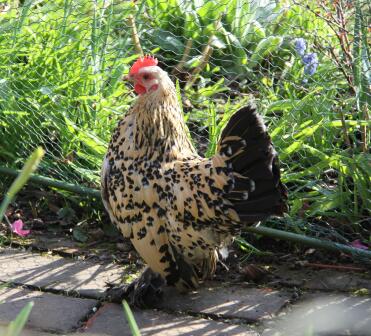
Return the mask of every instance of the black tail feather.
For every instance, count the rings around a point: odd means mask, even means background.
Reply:
[[[280,173],[277,154],[273,146],[269,135],[262,119],[253,107],[248,106],[241,109],[234,114],[222,132],[219,144],[219,153],[225,156],[226,163],[232,166],[234,177],[234,189],[226,196],[231,201],[241,220],[245,223],[252,223],[266,218],[271,215],[277,215],[282,216],[287,210],[287,192],[285,187],[280,180]],[[241,192],[241,197],[236,197],[237,192]]]

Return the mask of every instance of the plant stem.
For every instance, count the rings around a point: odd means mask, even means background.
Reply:
[[[213,52],[213,47],[211,47],[211,43],[213,38],[213,34],[209,39],[209,40],[202,52],[202,56],[199,65],[193,70],[189,80],[188,81],[186,85],[186,88],[191,87],[197,79],[197,75],[202,71],[207,64]]]
[[[249,232],[282,240],[291,241],[312,247],[319,248],[331,251],[347,253],[357,257],[361,257],[369,259],[371,262],[371,251],[354,248],[353,247],[338,243],[335,242],[325,241],[303,235],[298,234],[275,229],[262,226],[256,227],[248,227],[244,229]]]
[[[38,175],[32,174],[30,177],[29,182],[31,182],[40,185],[57,188],[78,194],[91,197],[95,197],[100,198],[100,192],[99,190],[81,186],[66,182]],[[8,175],[13,176],[17,176],[19,173],[19,171],[14,169],[0,166],[0,174]]]
[[[140,336],[141,334],[132,312],[129,305],[126,300],[123,300],[122,303],[125,315],[128,322],[131,333],[134,336]]]
[[[135,19],[133,15],[129,15],[128,18],[129,27],[131,28],[132,34],[132,41],[133,39],[134,48],[137,54],[142,55],[144,54],[141,45],[137,30]]]
[[[365,153],[367,153],[368,149],[368,143],[369,139],[368,132],[368,128],[367,124],[362,126],[361,126],[362,144],[362,151]],[[369,120],[368,105],[366,104],[364,104],[363,111],[363,115],[365,120],[367,121]]]
[[[191,75],[188,81],[187,80],[186,88],[188,88],[192,86],[196,80],[197,79],[197,75],[201,72],[208,63],[211,56],[212,56],[213,50],[212,43],[215,37],[215,33],[212,33],[209,38],[207,43],[202,52],[202,56],[199,65],[193,70]],[[214,30],[216,31],[219,29],[222,17],[220,16],[218,20],[214,22]]]
[[[188,58],[193,44],[193,40],[191,38],[187,40],[182,58],[181,59],[177,65],[174,68],[172,72],[173,74],[176,72],[181,72],[182,68],[183,70],[184,65]]]

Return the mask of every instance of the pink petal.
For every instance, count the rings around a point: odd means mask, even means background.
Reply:
[[[30,230],[19,230],[14,232],[18,234],[18,235],[23,237],[28,235],[30,234]]]
[[[22,220],[20,219],[18,220],[17,220],[11,224],[13,232],[16,230],[21,229],[23,228],[24,224]]]
[[[356,239],[358,240],[354,240],[353,243],[352,241],[350,245],[355,248],[367,250],[368,248],[369,247],[363,244],[362,243],[360,239]]]
[[[22,220],[17,220],[11,224],[11,228],[12,232],[16,233],[18,235],[23,237],[28,235],[29,233],[30,235],[30,230],[23,230],[23,228],[24,224]]]

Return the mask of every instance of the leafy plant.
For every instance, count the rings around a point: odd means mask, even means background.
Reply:
[[[105,149],[118,119],[127,111],[134,98],[129,87],[119,80],[139,53],[132,40],[132,24],[135,20],[139,41],[144,52],[155,52],[161,64],[178,83],[177,90],[194,143],[199,151],[208,156],[214,154],[221,131],[235,110],[252,101],[263,115],[282,162],[282,176],[289,189],[293,226],[302,220],[334,218],[353,225],[353,231],[370,213],[370,181],[368,177],[369,102],[370,96],[369,47],[365,14],[368,5],[360,2],[339,2],[247,0],[217,1],[209,0],[185,1],[97,2],[70,0],[57,0],[52,2],[27,1],[18,7],[14,5],[0,15],[0,137],[0,160],[3,165],[19,168],[23,161],[37,145],[43,146],[47,152],[40,166],[40,174],[81,185],[98,188],[100,167]],[[305,50],[299,51],[294,44],[300,38],[305,44]]]

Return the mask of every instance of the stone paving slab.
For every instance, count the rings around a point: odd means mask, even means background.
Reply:
[[[21,335],[19,336],[55,336],[56,334],[54,333],[42,332],[38,330],[34,330],[26,328],[27,329],[22,330]],[[0,323],[0,335],[6,335],[6,332],[7,328],[5,325],[1,325]]]
[[[371,279],[367,278],[362,278],[363,274],[356,274],[341,272],[333,272],[326,270],[317,272],[313,271],[312,278],[307,281],[304,285],[305,288],[310,289],[328,290],[335,291],[353,291],[364,288],[370,290],[371,290]]]
[[[165,288],[164,299],[158,307],[172,311],[185,311],[197,313],[211,314],[228,318],[237,318],[246,320],[248,322],[254,322],[274,316],[290,299],[292,295],[288,292],[284,290],[277,291],[270,288],[245,288],[241,286],[234,286],[227,284],[224,285],[216,282],[207,282],[199,288],[199,290],[185,295],[179,293],[173,288]]]
[[[195,336],[207,336],[211,335],[234,336],[260,336],[257,332],[246,326],[235,325],[207,319],[198,318],[187,316],[172,315],[164,312],[153,310],[133,310],[134,315],[142,336],[176,336],[180,335]],[[103,336],[131,336],[130,330],[121,306],[116,304],[105,304],[88,322],[85,331],[90,335],[91,333]]]
[[[91,299],[84,299],[69,297],[36,291],[32,291],[20,288],[1,288],[0,293],[0,324],[5,325],[14,320],[23,307],[29,302],[33,300],[34,304],[32,309],[26,326],[43,330],[61,332],[68,332],[78,327],[81,320],[89,314],[96,305],[98,301]]]
[[[59,336],[57,335],[64,336],[102,336],[102,334],[82,333],[74,333],[76,332],[65,334],[67,333],[63,333],[47,332],[43,332],[41,331],[36,329],[24,328],[21,332],[20,336]],[[7,327],[0,324],[0,334],[1,336],[6,335]]]
[[[343,336],[347,335],[358,336],[365,336],[371,334],[371,297],[360,297],[341,294],[310,293],[304,295],[297,303],[293,305],[277,319],[265,322],[265,329],[262,333],[262,336],[285,336],[290,335],[294,336],[311,335],[330,335]]]
[[[125,272],[123,267],[111,264],[99,264],[87,261],[66,259],[58,256],[44,255],[16,250],[17,249],[0,249],[0,281],[13,283],[30,285],[42,288],[67,291],[78,291],[81,295],[96,298],[101,297],[106,289],[106,283],[118,283]]]
[[[43,234],[34,238],[31,244],[31,246],[40,250],[46,250],[73,255],[78,255],[82,254],[81,247],[80,249],[77,242],[67,238],[63,237],[58,237],[47,235]]]
[[[346,271],[348,272],[325,269],[320,270],[308,268],[295,270],[286,269],[285,267],[281,267],[276,270],[274,274],[281,278],[285,283],[306,289],[315,290],[347,291],[353,291],[364,288],[371,291],[371,278],[369,273],[365,273]]]

